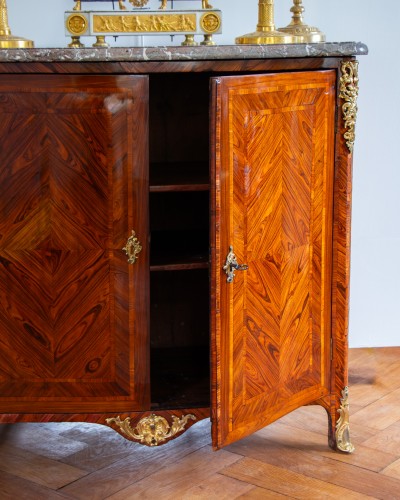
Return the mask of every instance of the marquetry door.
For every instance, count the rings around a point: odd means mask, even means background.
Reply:
[[[213,158],[215,232],[212,236],[212,308],[213,312],[212,367],[213,390],[212,413],[214,447],[222,447],[259,429],[298,407],[313,402],[330,393],[332,230],[333,181],[334,171],[335,71],[311,71],[307,72],[222,77],[213,80],[212,113],[212,128],[214,132]]]
[[[112,76],[13,75],[0,78],[0,384],[0,412],[96,412],[146,409],[149,405],[148,374],[148,257],[145,243],[147,238],[147,118],[148,82],[145,76]],[[133,230],[144,245],[134,264],[129,264],[124,246],[134,259],[134,237],[126,247]]]

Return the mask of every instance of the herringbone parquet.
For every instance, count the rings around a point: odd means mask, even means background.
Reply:
[[[234,499],[305,498],[310,499],[342,498],[347,500],[361,498],[400,499],[400,347],[373,349],[354,349],[350,351],[350,390],[352,439],[357,451],[352,455],[335,453],[327,447],[327,419],[323,409],[316,407],[302,408],[255,434],[218,452],[211,451],[209,421],[201,421],[180,438],[157,449],[150,449],[127,441],[106,427],[86,424],[21,424],[0,426],[0,499],[7,499],[122,499]]]

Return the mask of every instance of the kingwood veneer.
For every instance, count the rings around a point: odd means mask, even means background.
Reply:
[[[150,445],[162,444],[197,421],[211,415],[214,447],[218,449],[255,431],[302,405],[321,404],[329,413],[329,445],[351,452],[347,415],[347,345],[352,142],[357,89],[357,66],[353,57],[336,57],[152,62],[0,62],[0,396],[0,421],[82,421],[111,425],[124,436]]]

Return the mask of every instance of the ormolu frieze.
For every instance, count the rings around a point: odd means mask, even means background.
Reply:
[[[94,34],[103,33],[115,34],[116,33],[120,34],[137,33],[166,33],[177,32],[181,33],[196,32],[196,14],[166,14],[120,15],[116,16],[111,14],[104,15],[93,15],[93,25],[92,29]]]
[[[162,35],[169,34],[214,35],[222,32],[222,14],[220,10],[215,9],[207,10],[185,10],[162,11],[158,10],[128,11],[105,11],[99,12],[83,11],[79,12],[73,11],[65,12],[65,35],[70,36],[102,36],[111,35],[115,36],[132,35]]]

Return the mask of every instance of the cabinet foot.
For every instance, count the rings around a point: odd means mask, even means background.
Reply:
[[[336,424],[336,446],[338,450],[348,453],[352,453],[355,449],[350,440],[349,419],[348,387],[344,387],[346,388],[342,391],[342,397],[340,400],[341,404],[338,410],[340,416]]]
[[[352,453],[355,449],[350,440],[348,389],[346,386],[341,393],[341,397],[337,394],[332,394],[319,400],[317,403],[324,407],[327,412],[328,418],[328,439],[329,445],[333,450],[348,453]]]

